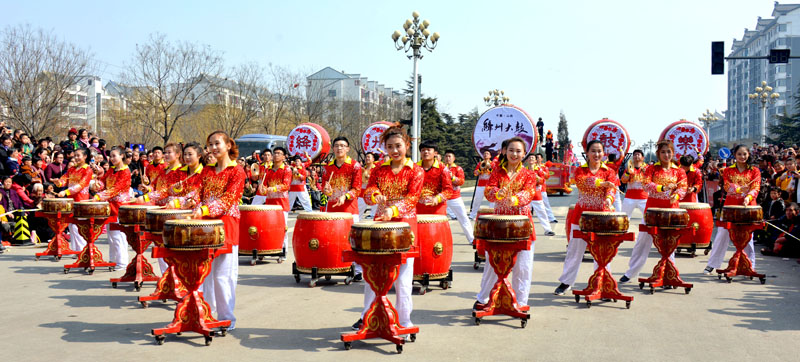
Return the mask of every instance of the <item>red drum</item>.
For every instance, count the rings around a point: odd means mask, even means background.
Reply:
[[[312,159],[316,159],[319,157],[323,157],[330,152],[331,142],[329,135],[325,129],[317,124],[308,122],[300,124],[290,131],[287,137],[287,149],[290,156],[301,155],[307,152]]]
[[[353,220],[353,215],[349,213],[337,212],[302,212],[298,214],[293,234],[292,243],[297,271],[307,274],[312,272],[312,268],[316,266],[318,274],[337,274],[349,271],[352,263],[342,261],[342,252],[350,250],[349,235]]]
[[[568,211],[565,224],[565,228],[567,237],[567,242],[568,244],[571,238],[572,238],[571,231],[571,223],[570,221],[572,217],[572,213],[574,212],[575,206],[576,205],[570,205]]]
[[[239,246],[239,255],[253,255],[254,251],[256,256],[271,255],[275,255],[283,252],[283,241],[286,230],[286,226],[282,207],[277,205],[240,205],[239,208],[241,216],[239,226],[240,243]]]
[[[710,205],[706,203],[680,203],[679,207],[686,210],[689,214],[689,225],[695,229],[695,234],[694,238],[681,238],[679,244],[681,246],[690,246],[693,244],[698,248],[707,248],[710,244],[712,236],[714,221]]]
[[[631,143],[631,138],[625,128],[619,122],[605,118],[591,124],[586,130],[581,143],[585,150],[589,141],[596,140],[600,140],[604,146],[606,155],[611,154],[616,154],[620,160],[629,150]],[[620,148],[622,148],[624,153],[620,154]]]
[[[442,279],[448,277],[452,260],[453,248],[452,234],[449,224],[449,218],[445,215],[440,215],[418,214],[417,217],[420,257],[415,260],[414,267],[414,280],[423,280],[426,274],[428,274],[428,279],[433,280]]]

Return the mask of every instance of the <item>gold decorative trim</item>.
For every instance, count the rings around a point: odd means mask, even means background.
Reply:
[[[352,268],[348,266],[349,267],[335,268],[317,268],[317,273],[319,274],[323,274],[342,273],[347,272]],[[297,266],[296,267],[297,270],[302,273],[309,274],[312,272],[312,268],[308,268]]]
[[[382,222],[366,221],[353,224],[351,228],[356,229],[379,230],[409,229],[410,229],[410,225],[405,222]]]
[[[192,210],[174,209],[154,209],[150,210],[147,210],[146,214],[163,215],[190,215],[194,212]]]
[[[224,226],[224,224],[221,220],[211,219],[174,219],[170,220],[166,220],[164,223],[165,228],[167,225],[174,226]]]
[[[682,214],[686,213],[686,210],[682,208],[654,208],[652,207],[647,210],[650,211],[668,213],[678,213]]]
[[[256,255],[259,256],[269,256],[279,254],[282,252],[282,249],[270,249],[266,250],[256,250]],[[253,249],[239,249],[239,256],[252,256]]]
[[[595,211],[584,211],[583,210],[582,215],[598,215],[617,216],[615,217],[623,216],[627,219],[627,214],[623,212],[615,212]]]
[[[311,238],[308,243],[309,249],[313,251],[315,251],[319,249],[320,244],[319,240],[315,238]]]
[[[300,212],[297,216],[297,220],[317,220],[321,221],[328,220],[345,220],[352,219],[353,215],[349,213],[339,212]]]
[[[520,215],[505,215],[491,214],[489,215],[480,215],[477,219],[486,220],[490,220],[511,221],[521,221],[530,220],[528,216]]]
[[[422,214],[418,214],[417,217],[417,223],[420,224],[425,224],[438,223],[449,222],[448,216],[442,215]]]
[[[686,202],[688,203],[679,203],[679,207],[683,209],[690,210],[706,209],[710,209],[711,208],[709,204],[705,203],[692,203]]]
[[[282,207],[278,205],[240,205],[238,206],[240,211],[283,211]]]
[[[354,248],[352,250],[356,252],[361,254],[378,255],[383,255],[392,254],[400,252],[406,252],[410,250],[410,246],[409,248],[397,249],[380,249],[370,250]]]
[[[163,209],[163,207],[162,206],[152,205],[122,205],[118,208],[121,210],[142,210],[159,209]]]
[[[207,249],[215,249],[220,248],[225,245],[224,244],[204,245],[185,245],[177,246],[165,244],[165,248],[176,251],[195,251]]]
[[[443,273],[429,274],[429,280],[435,280],[444,279],[448,277],[449,273],[450,272],[446,273]],[[414,275],[413,280],[418,281],[420,281],[424,279],[424,275]]]

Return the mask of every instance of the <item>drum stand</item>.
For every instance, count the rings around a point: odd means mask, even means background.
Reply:
[[[251,256],[250,265],[255,266],[259,261],[263,261],[268,256],[276,257],[276,263],[281,264],[283,260],[286,256],[286,252],[285,248],[275,250],[240,250],[238,254],[240,256]]]
[[[42,217],[46,218],[48,225],[56,234],[48,244],[46,251],[34,254],[37,261],[43,256],[53,255],[56,260],[60,260],[63,255],[72,255],[79,254],[80,251],[71,250],[68,241],[63,234],[70,220],[71,213],[64,213],[60,212],[52,213],[37,212],[34,214],[38,217]]]
[[[765,223],[761,222],[741,224],[719,221],[717,225],[728,229],[732,241],[736,249],[735,253],[729,260],[729,266],[725,269],[717,269],[718,277],[720,280],[724,276],[729,284],[733,277],[740,275],[749,277],[751,280],[756,276],[762,284],[766,284],[766,275],[758,273],[753,269],[752,263],[743,250],[748,245],[754,231],[765,228]]]
[[[111,278],[112,287],[116,288],[118,282],[134,282],[134,287],[137,292],[141,289],[143,282],[148,281],[159,281],[158,276],[154,274],[152,265],[147,260],[143,254],[150,244],[150,240],[141,237],[140,225],[125,225],[114,223],[109,225],[109,230],[120,230],[125,233],[127,242],[135,252],[135,256],[127,266],[125,274],[119,278]]]
[[[507,315],[521,320],[521,327],[525,328],[530,317],[528,311],[530,307],[527,305],[521,306],[516,303],[516,296],[511,284],[508,280],[508,276],[516,262],[517,254],[523,250],[529,250],[531,246],[531,240],[524,240],[513,242],[494,242],[491,240],[484,240],[486,251],[489,254],[487,260],[497,275],[498,278],[490,293],[489,300],[484,309],[471,312],[476,325],[480,325],[482,317],[494,315]]]
[[[218,249],[202,249],[195,251],[174,251],[160,247],[153,248],[153,257],[163,257],[172,265],[177,265],[177,276],[188,290],[187,294],[182,298],[176,308],[173,321],[163,328],[154,329],[151,331],[158,345],[163,344],[167,334],[175,333],[180,334],[186,331],[191,331],[204,335],[206,345],[210,344],[214,335],[225,336],[231,321],[227,320],[217,321],[211,314],[210,307],[203,298],[202,293],[198,289],[210,272],[213,259],[222,254],[231,253],[231,247],[227,245]],[[219,333],[211,329],[221,327]]]
[[[634,241],[634,233],[629,232],[620,234],[605,234],[575,230],[573,233],[573,237],[585,240],[594,259],[597,264],[597,268],[589,279],[587,288],[579,291],[573,290],[576,302],[580,302],[580,296],[583,295],[586,301],[586,305],[590,308],[592,304],[591,300],[603,299],[622,300],[626,301],[626,308],[629,308],[634,297],[622,295],[618,289],[617,284],[612,275],[606,268],[616,254],[619,246],[623,241]]]
[[[473,269],[477,270],[480,266],[481,263],[486,261],[485,256],[480,254],[479,251],[483,248],[478,246],[478,243],[480,243],[483,241],[479,239],[474,239],[472,247],[475,250],[474,257]]]
[[[312,276],[308,284],[310,288],[314,288],[319,280],[323,277],[327,281],[331,280],[333,276],[345,276],[344,283],[346,285],[350,285],[355,277],[355,267],[352,265],[344,271],[337,272],[318,268],[315,266],[310,269],[310,271],[301,271],[297,266],[297,262],[292,262],[292,273],[295,279],[296,283],[300,283],[301,279],[300,274],[306,274]]]
[[[158,280],[155,291],[149,295],[137,297],[143,308],[147,308],[147,301],[162,300],[165,302],[169,299],[180,302],[186,295],[187,291],[179,279],[176,274],[174,266],[170,260],[164,259],[168,266],[167,269]],[[144,232],[141,238],[145,239],[151,242],[158,244],[161,239],[161,235],[148,232]],[[155,251],[156,247],[154,246],[151,257],[155,257]]]
[[[689,294],[694,284],[686,283],[679,277],[679,272],[670,257],[677,247],[680,238],[694,236],[695,230],[691,225],[684,228],[666,228],[641,224],[639,230],[650,234],[653,238],[653,242],[661,256],[661,258],[654,268],[652,276],[648,278],[638,278],[640,290],[644,288],[645,283],[649,284],[650,288],[650,294],[654,294],[655,288],[661,286],[677,288],[681,287],[685,288],[685,293]]]
[[[449,269],[447,274],[443,276],[437,276],[431,277],[431,274],[428,273],[424,273],[420,275],[414,275],[414,280],[412,281],[420,284],[420,289],[418,295],[425,295],[432,280],[433,282],[439,281],[439,287],[444,290],[448,289],[451,287],[453,279],[453,273],[452,269]]]
[[[398,321],[397,312],[386,295],[392,287],[398,276],[400,265],[405,263],[408,258],[419,257],[419,251],[399,252],[391,254],[364,254],[352,251],[343,251],[343,261],[354,261],[362,266],[364,279],[375,293],[376,297],[364,316],[361,328],[355,332],[343,333],[340,338],[346,350],[350,350],[352,341],[377,338],[382,338],[396,344],[397,352],[402,354],[403,346],[406,341],[401,335],[410,334],[409,341],[414,342],[420,327],[402,327]]]
[[[74,219],[80,235],[87,241],[87,244],[80,253],[76,263],[70,264],[64,266],[64,273],[67,274],[71,268],[83,268],[91,275],[94,271],[96,267],[107,267],[112,272],[117,263],[109,262],[104,262],[102,253],[95,244],[102,232],[104,226],[110,220],[107,217],[99,218],[92,217],[87,219]]]

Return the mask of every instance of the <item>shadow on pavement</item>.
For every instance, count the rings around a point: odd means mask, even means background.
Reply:
[[[102,280],[102,281],[78,278],[68,278],[70,279],[48,280],[44,282],[51,283],[47,288],[56,289],[84,291],[94,289],[111,289],[111,283],[107,280]],[[145,284],[145,288],[147,288],[147,284]],[[121,286],[117,288],[124,288]]]
[[[90,307],[107,307],[111,309],[141,309],[140,305],[136,301],[135,297],[131,296],[109,296],[87,295],[60,295],[58,296],[51,296],[50,299],[65,299],[65,306],[81,308]]]
[[[342,332],[352,332],[347,325],[340,328],[306,329],[278,329],[256,328],[238,328],[230,333],[239,340],[242,346],[254,349],[279,350],[296,350],[308,352],[325,352],[338,351],[345,352],[343,342],[338,338]],[[380,339],[372,339],[370,340],[353,342],[353,349],[367,350],[388,355],[396,355],[395,346],[387,341]]]
[[[743,296],[735,299],[729,298],[720,298],[740,303],[737,308],[716,309],[712,308],[707,310],[714,313],[739,318],[743,323],[734,324],[734,326],[761,331],[769,331],[800,330],[800,313],[786,313],[787,310],[796,310],[796,304],[792,301],[796,301],[800,294],[795,287],[789,287],[766,284],[763,290],[755,291],[745,291]],[[740,277],[736,277],[733,283],[746,282]]]

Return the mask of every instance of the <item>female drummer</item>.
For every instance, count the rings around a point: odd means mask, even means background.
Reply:
[[[110,222],[116,222],[120,204],[130,201],[130,196],[131,174],[126,162],[127,154],[123,148],[119,147],[113,147],[110,152],[109,159],[112,165],[110,169],[102,175],[101,182],[94,183],[94,191],[97,192],[94,197],[94,201],[104,201],[108,202],[111,210]],[[109,261],[116,263],[115,269],[126,269],[129,260],[128,255],[128,246],[125,233],[120,230],[112,230],[108,228],[109,250]]]
[[[669,140],[662,140],[657,143],[656,153],[659,161],[646,169],[643,182],[645,190],[648,194],[648,198],[644,212],[649,208],[678,208],[680,201],[687,192],[687,180],[686,173],[673,162],[674,150],[673,143]],[[652,246],[653,239],[650,233],[640,232],[633,248],[629,263],[629,270],[620,278],[619,283],[625,283],[634,278],[638,277],[639,272],[644,265],[647,259]]]
[[[525,141],[518,137],[514,137],[508,140],[506,151],[506,163],[493,169],[484,192],[487,201],[494,203],[494,213],[501,215],[523,215],[529,218],[533,224],[530,205],[533,200],[536,186],[541,180],[536,171],[523,167],[522,163],[527,149]],[[521,305],[527,305],[531,282],[534,250],[533,243],[530,250],[523,250],[518,253],[513,270],[513,277],[512,286],[516,294],[517,303]],[[481,284],[481,289],[477,296],[477,300],[473,306],[473,310],[480,310],[484,308],[489,299],[491,291],[498,278],[492,267],[485,264]],[[530,236],[530,241],[535,242],[535,231]]]
[[[722,175],[723,183],[727,193],[724,204],[725,206],[732,205],[756,205],[756,197],[760,191],[761,174],[758,168],[752,167],[749,163],[750,153],[746,145],[737,145],[733,150],[735,158],[735,164],[724,169]],[[717,268],[719,268],[723,260],[730,241],[730,236],[728,230],[722,227],[717,227],[717,232],[712,247],[707,265],[704,270],[704,274],[710,274]],[[755,255],[752,237],[750,241],[743,250],[750,260],[753,266],[755,266]]]
[[[58,193],[58,198],[69,197],[76,202],[83,201],[90,198],[89,187],[93,173],[86,161],[88,152],[85,148],[75,150],[73,158],[74,166],[69,169],[66,174],[62,175],[59,179],[53,180],[56,187],[66,187],[66,189]],[[72,250],[79,251],[85,247],[87,242],[78,232],[78,227],[74,224],[68,225],[70,237],[70,246]]]
[[[203,291],[212,313],[216,313],[219,320],[231,320],[230,330],[234,329],[236,321],[234,314],[235,300],[235,293],[238,276],[238,261],[239,227],[240,214],[238,206],[243,194],[245,179],[245,172],[241,167],[237,167],[236,159],[238,155],[238,148],[233,140],[224,131],[216,131],[207,137],[208,148],[217,160],[216,164],[206,166],[200,176],[200,186],[197,193],[193,216],[196,219],[202,218],[219,219],[224,223],[225,237],[225,243],[232,246],[231,253],[221,255],[214,259],[209,277],[203,282]]]
[[[613,206],[616,189],[617,174],[602,162],[604,155],[604,147],[600,140],[592,140],[587,145],[587,152],[588,162],[575,169],[568,183],[576,185],[579,190],[578,200],[568,222],[571,226],[571,230],[580,230],[578,223],[581,214],[585,211],[610,211],[614,210]],[[562,295],[571,288],[575,281],[587,245],[584,239],[573,237],[569,241],[562,274],[559,278],[560,284],[555,290],[554,295]]]
[[[135,202],[140,203],[145,202],[147,203],[152,202],[157,205],[162,206],[166,206],[167,199],[169,195],[169,189],[187,177],[187,174],[181,170],[181,155],[182,151],[178,145],[174,143],[169,143],[164,148],[164,158],[166,165],[163,172],[155,181],[151,183],[151,191],[135,199]]]
[[[365,193],[365,201],[370,205],[377,205],[377,211],[374,217],[376,221],[399,221],[408,223],[416,236],[417,231],[416,210],[415,208],[421,194],[424,175],[422,168],[414,163],[406,154],[410,144],[410,139],[400,126],[391,126],[382,134],[380,139],[388,153],[386,161],[372,170]],[[400,325],[407,327],[413,326],[410,317],[413,306],[411,297],[414,265],[414,258],[408,258],[406,263],[400,266],[398,277],[394,285],[396,296],[396,306]],[[361,317],[367,312],[375,297],[374,291],[365,283],[364,310]],[[362,318],[353,325],[353,329],[360,329]]]
[[[201,175],[204,168],[204,150],[197,142],[190,142],[184,146],[183,153],[183,161],[185,164],[180,170],[183,174],[185,178],[179,182],[172,185],[168,190],[169,195],[165,203],[168,207],[176,209],[183,209],[192,208],[194,205],[188,203],[188,200],[192,199],[197,193],[201,185]]]

